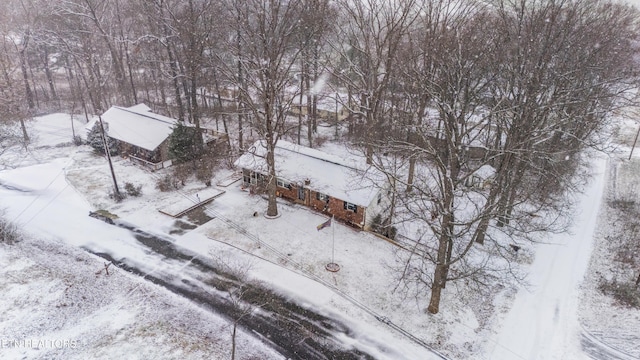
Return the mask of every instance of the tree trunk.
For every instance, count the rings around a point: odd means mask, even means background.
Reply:
[[[187,74],[184,64],[178,60],[179,58],[176,52],[174,50],[174,58],[176,62],[177,66],[178,74],[180,74],[179,79],[180,86],[182,87],[182,92],[185,97],[183,103],[185,107],[185,114],[191,114],[191,103],[189,97],[190,92],[190,88],[188,83]],[[188,120],[189,118],[187,115],[186,117]]]
[[[217,71],[214,71],[213,75],[215,88],[216,88],[218,104],[221,112],[223,111],[223,105],[220,93],[220,88],[218,79],[217,75]],[[231,145],[229,133],[228,129],[228,125],[226,119],[226,115],[222,116],[223,127],[226,135],[228,147],[229,150],[231,150]]]
[[[35,108],[34,95],[29,83],[28,74],[27,69],[26,56],[25,52],[27,43],[25,43],[24,48],[20,52],[19,56],[20,60],[20,65],[23,79],[24,83],[27,103],[29,109],[32,110]]]
[[[448,277],[448,273],[450,268],[449,264],[451,264],[451,261],[453,249],[453,241],[451,237],[450,236],[447,242],[445,264],[447,264],[444,268],[444,275],[442,283],[442,289],[446,289],[446,284]],[[450,226],[451,228],[454,226]]]
[[[445,213],[442,216],[441,232],[439,236],[438,245],[438,249],[436,261],[436,266],[432,283],[432,291],[428,310],[431,314],[435,314],[439,312],[439,307],[442,291],[445,287],[451,254],[452,240],[454,228],[454,222],[452,210],[453,208],[454,190],[451,182],[445,183],[444,196],[442,206]]]
[[[197,151],[201,154],[204,148],[201,126],[200,127],[199,110],[197,100],[197,92],[196,71],[195,66],[190,70],[191,80],[190,98],[191,106],[191,120],[195,127],[195,142]]]
[[[43,46],[43,65],[50,91],[54,100],[59,100],[56,92],[53,78],[49,65],[49,57],[48,48],[45,46]]]
[[[24,119],[21,115],[20,120],[20,124],[23,135],[23,140],[25,148],[26,148],[30,140],[30,139],[27,132],[24,121]]]
[[[481,245],[484,244],[485,237],[487,232],[490,221],[493,217],[494,211],[495,205],[496,207],[495,201],[497,197],[505,188],[499,183],[493,185],[491,189],[488,197],[482,211],[483,216],[480,220],[476,229],[474,233],[474,242],[475,242]],[[497,180],[497,178],[493,180]]]
[[[368,141],[365,147],[366,164],[368,165],[372,165],[373,163],[373,147],[371,143],[369,142]]]
[[[374,140],[374,125],[375,119],[372,118],[373,114],[369,100],[365,94],[362,94],[360,98],[360,113],[365,113],[365,120],[363,125],[365,128],[364,137],[365,145],[365,149],[366,165],[373,165],[373,153],[374,151],[372,143]],[[366,104],[366,109],[364,108],[362,104]]]
[[[134,101],[134,105],[138,103],[137,93],[133,77],[133,73],[129,51],[128,46],[126,46],[125,49],[126,61],[131,89],[131,92],[133,96]]]
[[[118,51],[114,39],[104,28],[100,21],[101,17],[96,12],[92,5],[87,8],[90,11],[92,20],[99,32],[109,52],[111,58],[111,62],[113,66],[112,69],[114,73],[119,97],[125,104],[129,104],[128,93],[128,87],[121,55]],[[115,12],[119,22],[120,19],[120,10],[116,1]]]
[[[268,144],[267,163],[268,163],[269,173],[267,188],[268,194],[268,203],[267,216],[272,217],[277,217],[278,213],[276,197],[276,182],[275,159],[274,154],[275,146],[272,136],[271,139],[267,139]]]
[[[300,81],[300,87],[298,116],[297,135],[297,144],[300,145],[301,143],[301,137],[302,117],[303,100],[304,86],[304,74],[305,70],[303,69],[305,68],[304,59],[302,59],[302,69]]]
[[[85,115],[85,123],[89,123],[89,117],[88,113],[89,113],[87,106],[87,102],[83,94],[79,76],[75,76],[76,84],[77,84],[77,88],[76,90],[79,95],[81,104]],[[73,72],[72,74],[71,68],[69,68],[69,72],[71,77],[73,77]],[[75,102],[75,97],[74,100]]]
[[[406,192],[411,192],[413,188],[413,183],[415,171],[415,165],[416,161],[415,157],[411,157],[409,160],[409,165],[407,183]]]
[[[307,92],[307,110],[306,114],[307,122],[307,138],[309,147],[313,147],[312,139],[313,135],[313,125],[314,127],[313,120],[314,122],[313,115],[312,96],[310,90],[311,89],[310,78],[308,71],[309,71],[308,66],[305,66],[305,71],[303,75],[305,79],[306,86]],[[303,56],[305,62],[306,64],[307,56]]]
[[[489,217],[487,216],[480,221],[474,235],[474,242],[479,243],[477,244],[483,245],[485,240],[486,232],[488,229],[489,221]]]
[[[278,107],[276,89],[270,81],[267,81],[267,85],[265,91],[267,101],[263,102],[264,114],[263,118],[265,131],[264,135],[267,148],[267,153],[266,157],[269,174],[267,189],[268,191],[268,203],[267,216],[272,217],[278,217],[278,212],[276,198],[276,183],[275,154],[275,149],[279,134],[276,133],[277,129],[273,127],[277,125],[279,115],[282,114],[282,109]],[[259,119],[254,120],[259,122]]]
[[[448,264],[446,264],[446,252],[448,244],[448,241],[443,234],[439,241],[439,245],[437,257],[437,262],[432,283],[430,302],[427,309],[429,313],[436,314],[439,312],[439,308],[442,290],[444,289],[446,281],[446,276]]]
[[[236,54],[238,58],[237,64],[238,72],[238,83],[240,86],[238,93],[238,138],[239,150],[241,154],[243,151],[243,127],[244,105],[243,101],[244,91],[246,91],[244,80],[241,58],[242,54],[241,38],[240,29],[238,28],[236,36],[237,36],[237,49],[238,53]],[[240,13],[238,13],[238,23],[241,23],[241,18]]]
[[[80,75],[84,83],[94,112],[100,112],[103,108],[102,106],[101,93],[99,89],[99,85],[96,85],[96,76],[93,68],[93,64],[92,55],[88,49],[84,49],[86,53],[84,54],[86,59],[86,70],[87,74],[84,72],[77,57],[73,56],[76,63],[76,67],[79,72],[78,74]]]
[[[37,78],[34,73],[34,69],[32,63],[32,62],[27,61],[28,69],[30,75],[30,79],[31,87],[33,90],[33,94],[35,103],[35,107],[38,108],[40,107],[40,99],[39,97],[37,88],[40,87],[44,96],[44,100],[46,101],[48,100],[47,95],[48,97],[46,90],[42,85],[38,85],[36,81]]]
[[[165,92],[165,83],[164,78],[162,75],[163,73],[162,64],[166,62],[160,50],[155,50],[154,55],[160,60],[154,64],[155,66],[151,72],[152,80],[153,82],[156,99],[161,99],[161,103],[166,112],[171,116],[171,110],[167,102],[167,96]]]
[[[237,325],[237,321],[235,321],[233,325],[232,336],[232,342],[231,359],[234,360],[235,360],[236,342],[236,335]]]
[[[170,43],[166,43],[165,47],[167,51],[170,73],[172,80],[175,95],[176,105],[178,109],[178,119],[180,122],[184,122],[185,116],[184,106],[182,101],[180,87],[178,81],[178,69]],[[169,30],[165,28],[165,32],[168,37]]]
[[[318,64],[319,55],[318,42],[314,42],[313,54],[313,71],[314,87],[318,86],[317,82],[318,82],[319,73]],[[317,134],[318,129],[317,128],[317,92],[323,89],[316,89],[313,94],[312,104],[312,116],[313,132]]]

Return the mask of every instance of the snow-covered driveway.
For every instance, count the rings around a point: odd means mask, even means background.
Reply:
[[[577,315],[579,288],[589,261],[598,212],[603,194],[604,183],[607,160],[599,158],[593,163],[592,171],[594,175],[582,194],[578,195],[576,219],[570,233],[549,236],[549,244],[538,245],[535,259],[530,269],[528,280],[531,286],[519,289],[512,307],[505,317],[502,328],[495,338],[491,340],[487,348],[486,359],[501,360],[525,359],[530,360],[547,359],[589,359],[588,355],[581,349],[580,338],[581,330]]]

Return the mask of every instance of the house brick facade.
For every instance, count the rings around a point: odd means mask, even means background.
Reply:
[[[367,224],[365,223],[366,215],[366,207],[356,205],[314,190],[301,184],[294,184],[278,178],[276,194],[277,196],[292,202],[306,206],[330,216],[333,215],[337,219],[354,226],[364,228]],[[256,186],[266,188],[266,176],[243,168],[243,186],[247,187]]]

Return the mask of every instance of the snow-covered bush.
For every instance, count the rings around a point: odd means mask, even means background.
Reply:
[[[156,188],[162,192],[166,192],[179,189],[181,188],[181,182],[177,179],[176,178],[171,176],[172,175],[166,175],[163,177],[159,178],[156,182]]]
[[[211,186],[211,179],[213,175],[213,170],[216,165],[215,158],[205,156],[195,162],[196,170],[195,175],[197,180],[201,181],[207,186]]]
[[[135,186],[135,185],[129,182],[125,182],[125,190],[128,196],[137,197],[138,197],[142,195],[142,190],[141,192],[142,185]]]
[[[640,204],[635,200],[639,197],[632,192],[608,201],[608,205],[612,218],[612,223],[616,225],[606,237],[610,252],[612,256],[607,270],[616,276],[601,279],[598,286],[601,292],[615,299],[620,305],[629,307],[640,308],[640,290],[638,286],[640,279],[638,272],[640,268],[640,226]]]
[[[371,229],[372,231],[387,237],[392,240],[396,238],[397,232],[397,227],[389,225],[389,219],[382,220],[382,214],[377,214],[372,220]]]
[[[83,144],[83,141],[81,137],[77,135],[73,137],[73,143],[75,146],[79,146]]]
[[[20,239],[20,233],[16,224],[12,222],[5,218],[3,213],[0,213],[0,243],[5,243],[10,245],[16,242]]]
[[[314,141],[315,147],[322,147],[329,139],[329,137],[325,136],[321,136],[319,135],[315,137]]]
[[[602,280],[599,285],[599,290],[603,292],[603,293],[612,297],[621,305],[627,307],[631,307],[640,309],[640,290],[631,282],[617,282],[616,280],[610,281]]]
[[[185,186],[187,181],[194,171],[194,165],[192,161],[180,163],[172,167],[173,171],[172,170],[173,181],[179,182],[180,186]]]

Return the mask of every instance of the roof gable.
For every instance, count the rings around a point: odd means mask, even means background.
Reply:
[[[150,151],[155,150],[161,143],[167,139],[172,132],[177,120],[164,116],[150,112],[145,104],[139,104],[128,108],[113,106],[101,116],[108,136],[123,142],[131,144]]]

